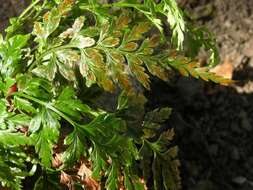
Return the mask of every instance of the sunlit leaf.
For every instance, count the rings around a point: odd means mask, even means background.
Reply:
[[[81,49],[93,46],[95,44],[95,40],[92,38],[88,37],[84,37],[80,35],[76,35],[78,36],[75,36],[72,40],[70,44],[71,46],[76,47]]]

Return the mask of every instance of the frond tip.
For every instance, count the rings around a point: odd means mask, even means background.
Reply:
[[[181,75],[186,76],[186,77],[191,76],[197,79],[201,79],[205,81],[211,81],[218,84],[225,85],[229,85],[234,83],[235,81],[218,75],[215,73],[210,71],[210,68],[206,67],[200,67],[198,62],[189,60],[190,59],[185,58],[182,58],[178,59],[169,59],[168,62],[169,66],[179,71]]]

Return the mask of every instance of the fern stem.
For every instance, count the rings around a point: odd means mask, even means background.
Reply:
[[[145,8],[147,7],[141,4],[137,4],[129,3],[116,2],[118,3],[104,4],[98,4],[94,5],[80,4],[79,7],[81,9],[90,10],[90,9],[102,7],[103,8],[109,8],[113,7],[124,8]]]
[[[21,14],[19,17],[19,19],[22,19],[29,11],[33,9],[35,5],[39,3],[41,0],[36,0],[28,6]]]

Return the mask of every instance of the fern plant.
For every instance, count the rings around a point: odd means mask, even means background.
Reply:
[[[150,77],[153,76],[165,81],[169,81],[169,76],[172,71],[178,71],[184,75],[224,84],[232,82],[216,75],[208,70],[218,62],[218,56],[215,41],[207,30],[192,28],[184,22],[182,12],[178,7],[175,0],[162,0],[158,3],[152,0],[145,0],[141,3],[134,0],[124,0],[106,4],[93,0],[57,0],[51,1],[43,0],[34,0],[28,8],[17,18],[12,18],[4,36],[0,36],[0,177],[1,185],[16,190],[22,189],[26,180],[33,176],[36,181],[32,184],[34,189],[62,189],[62,184],[72,189],[101,189],[116,190],[120,189],[133,190],[156,189],[176,190],[181,189],[179,169],[180,163],[177,157],[177,147],[172,145],[174,133],[173,128],[159,133],[162,124],[168,119],[171,112],[171,108],[158,108],[150,112],[145,112],[145,104],[146,100],[143,94],[143,89],[150,89]],[[118,99],[117,105],[111,110],[104,109],[96,103],[104,92],[112,94]],[[196,62],[195,58],[199,50],[203,47],[210,52],[210,65],[201,66]],[[170,34],[165,34],[164,29],[170,24]]]

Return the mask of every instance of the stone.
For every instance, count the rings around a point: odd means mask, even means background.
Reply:
[[[252,131],[252,126],[249,120],[247,113],[245,111],[241,111],[239,115],[239,116],[241,120],[241,127],[244,129],[248,131]]]
[[[253,57],[253,39],[252,39],[250,40],[249,41],[249,42],[245,44],[245,46],[243,50],[243,54],[247,56],[248,57]]]
[[[237,184],[240,185],[242,185],[247,182],[247,178],[243,176],[238,176],[234,178],[233,177],[232,181]]]

